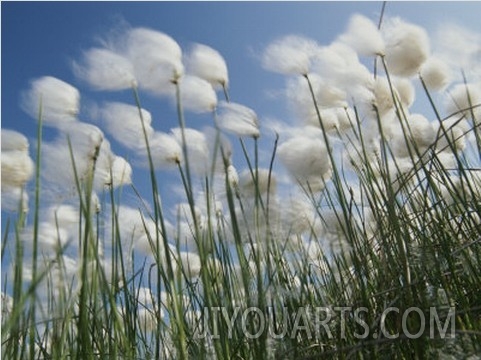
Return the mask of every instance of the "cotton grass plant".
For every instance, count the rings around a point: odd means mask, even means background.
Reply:
[[[286,76],[285,97],[298,124],[280,133],[269,143],[270,159],[264,164],[258,153],[264,132],[256,111],[229,98],[227,65],[218,51],[197,43],[185,57],[180,46],[168,35],[146,28],[129,29],[121,42],[86,51],[84,61],[74,65],[75,74],[98,90],[132,89],[131,104],[109,102],[99,106],[97,113],[107,133],[78,119],[79,95],[74,87],[50,76],[35,80],[22,99],[25,110],[39,120],[35,165],[28,156],[28,140],[13,130],[2,130],[2,205],[17,203],[3,230],[2,260],[5,271],[2,293],[2,356],[6,359],[91,359],[98,358],[141,359],[202,358],[210,359],[419,358],[473,358],[481,352],[481,320],[480,316],[481,254],[479,110],[481,106],[479,82],[450,83],[449,66],[430,54],[429,38],[422,28],[399,19],[387,20],[385,29],[356,14],[338,39],[326,46],[296,35],[280,38],[267,47],[262,58],[263,67]],[[142,108],[143,91],[170,100],[177,110],[178,126],[167,132],[160,131],[148,110]],[[130,163],[113,152],[106,136],[111,136],[147,168],[150,178],[150,199],[144,199],[133,182]],[[173,209],[165,208],[159,180],[165,171],[178,174],[182,201]],[[189,116],[199,113],[212,114],[212,124],[203,130],[189,128]],[[44,125],[55,128],[58,137],[50,142],[41,138]],[[411,112],[415,98],[425,98],[427,106],[423,114]],[[26,204],[27,184],[33,175],[35,190],[33,204]],[[124,202],[128,191],[137,194],[137,206]],[[242,148],[243,163],[232,157],[233,149]],[[375,71],[370,71],[364,59],[376,61]],[[435,92],[445,93],[445,104],[439,104]]]

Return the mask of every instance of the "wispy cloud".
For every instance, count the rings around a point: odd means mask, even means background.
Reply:
[[[461,71],[465,73],[467,78],[471,81],[481,81],[481,68],[479,65],[481,62],[481,34],[469,30],[459,25],[451,23],[443,23],[435,32],[433,37],[434,49],[441,60],[448,64],[451,69],[456,80],[462,80]]]

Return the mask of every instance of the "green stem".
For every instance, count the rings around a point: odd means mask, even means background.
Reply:
[[[38,245],[39,225],[40,203],[40,192],[41,182],[40,178],[41,168],[41,152],[42,136],[43,114],[43,103],[40,99],[37,134],[37,152],[35,176],[35,205],[33,237],[32,266],[32,279],[35,283],[37,276],[38,258]],[[35,347],[35,341],[36,305],[36,294],[33,290],[30,305],[30,317],[31,315],[30,324],[31,325],[30,332],[30,359],[33,360],[35,355],[34,349]]]

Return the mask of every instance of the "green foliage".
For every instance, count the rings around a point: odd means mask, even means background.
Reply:
[[[257,139],[240,139],[253,192],[251,198],[243,195],[239,184],[229,178],[230,163],[218,135],[215,149],[222,156],[224,175],[221,186],[225,193],[226,212],[217,212],[214,182],[219,182],[213,172],[202,179],[203,198],[195,197],[179,87],[176,83],[179,126],[182,133],[184,162],[177,162],[190,218],[189,228],[200,264],[196,270],[194,261],[180,257],[183,238],[169,238],[155,169],[142,115],[139,94],[134,87],[134,98],[143,128],[151,181],[152,209],[139,209],[153,258],[152,267],[130,249],[128,235],[121,233],[118,213],[122,200],[120,190],[107,189],[100,211],[91,201],[97,153],[91,158],[89,176],[81,178],[75,171],[78,202],[78,256],[81,264],[72,277],[63,256],[67,246],[57,246],[56,254],[45,262],[37,247],[41,193],[36,193],[33,241],[33,269],[29,282],[23,277],[25,213],[19,210],[17,218],[3,231],[2,260],[8,243],[13,245],[12,262],[12,297],[2,294],[2,358],[7,359],[172,359],[286,359],[349,358],[378,359],[466,358],[481,351],[481,214],[479,163],[465,157],[451,134],[452,127],[441,127],[432,145],[423,148],[416,142],[401,103],[390,83],[390,92],[395,108],[395,118],[402,131],[411,166],[407,170],[393,151],[382,117],[375,105],[379,152],[374,152],[356,107],[349,134],[338,134],[351,169],[336,156],[332,136],[324,124],[309,77],[305,75],[322,132],[333,173],[319,193],[304,185],[303,193],[315,210],[315,217],[307,220],[307,230],[300,234],[293,230],[279,232],[279,217],[273,197],[273,165],[276,161],[277,141],[273,146],[266,186],[261,179]],[[209,216],[201,223],[196,212],[199,200]],[[470,130],[460,136],[477,135],[479,123],[472,119]],[[39,190],[41,166],[38,146],[36,181]],[[454,158],[453,165],[446,166],[440,156],[447,153]],[[101,225],[110,229],[111,239],[102,238]],[[104,256],[103,243],[112,243],[110,256]],[[111,224],[101,223],[109,210]],[[436,107],[425,86],[425,91],[435,111]],[[358,186],[359,194],[354,193],[352,183]],[[75,170],[75,159],[71,150],[72,165]],[[437,146],[442,140],[445,146],[440,150]],[[42,134],[39,121],[39,145]],[[154,229],[146,225],[153,220]]]

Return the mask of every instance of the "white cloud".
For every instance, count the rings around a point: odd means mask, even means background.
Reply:
[[[461,70],[465,72],[468,82],[479,81],[481,80],[481,49],[481,33],[477,33],[452,23],[443,23],[435,32],[433,38],[434,49],[439,58],[445,62],[451,69],[455,80],[461,81],[462,77]]]

